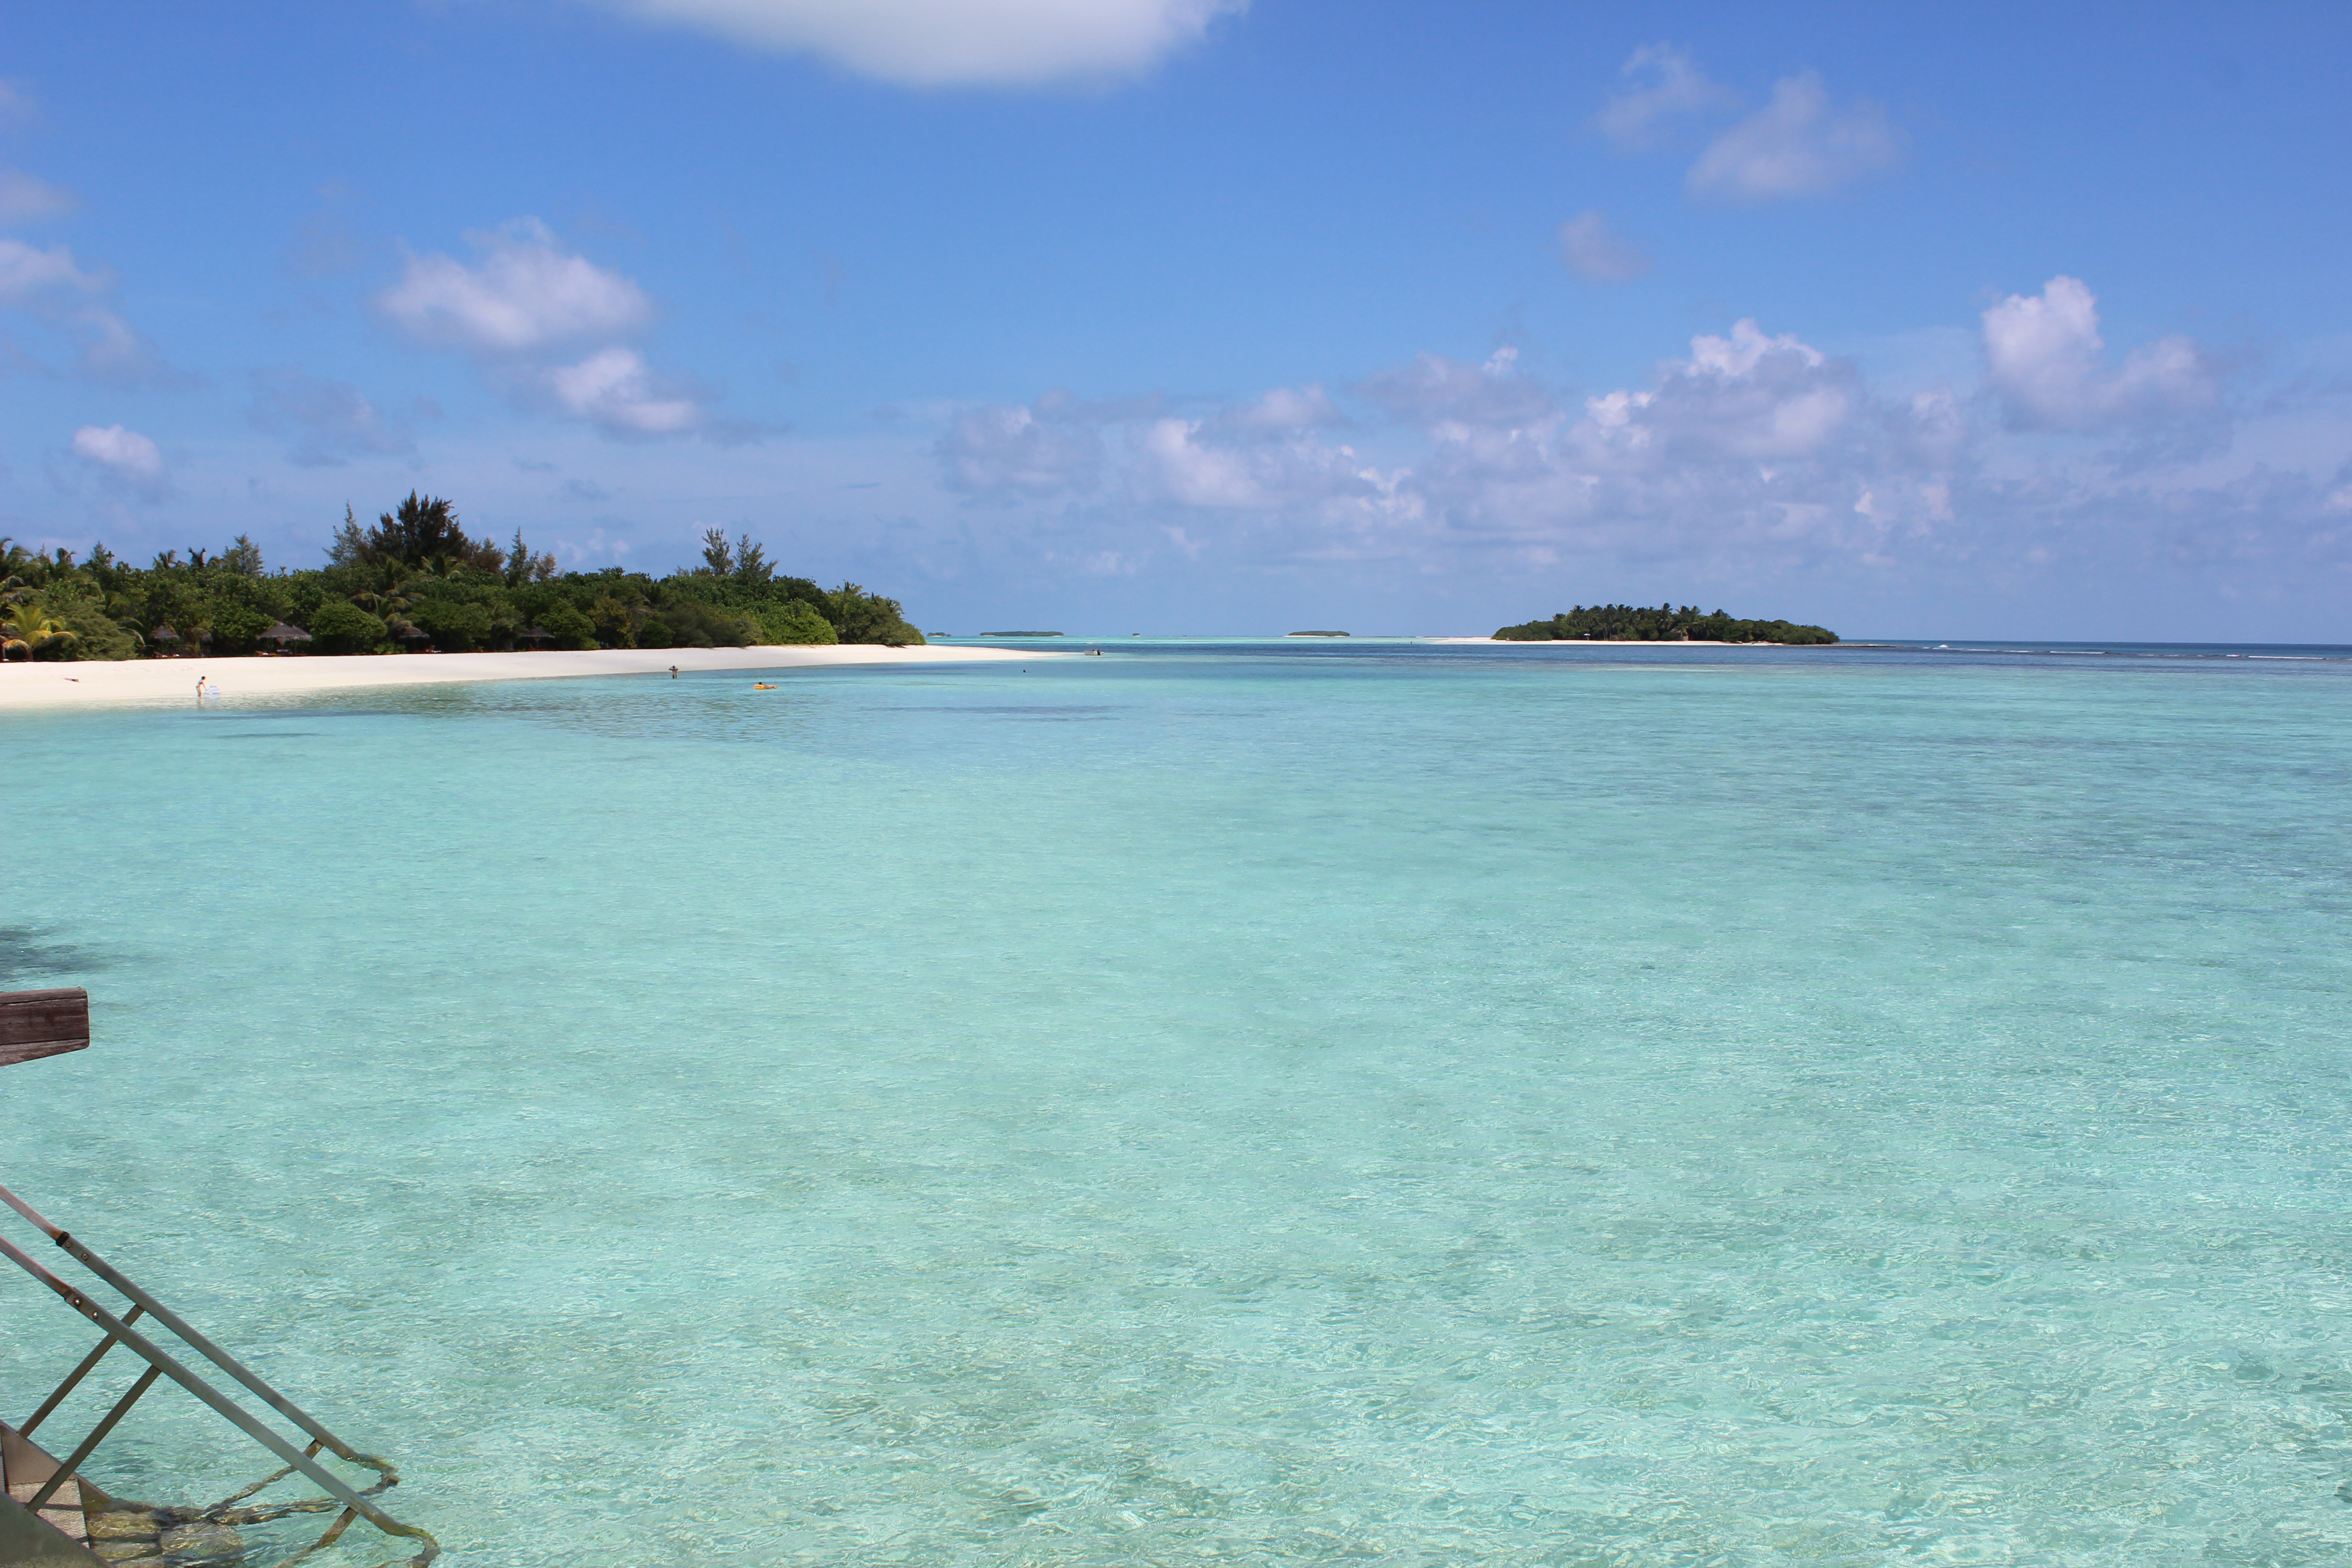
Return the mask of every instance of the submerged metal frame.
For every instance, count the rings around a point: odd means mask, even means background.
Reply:
[[[16,1264],[104,1331],[102,1340],[67,1376],[19,1430],[29,1436],[119,1342],[148,1363],[146,1369],[72,1452],[27,1506],[37,1511],[68,1481],[159,1376],[167,1376],[284,1462],[283,1468],[203,1514],[216,1522],[253,1522],[294,1512],[341,1510],[324,1536],[288,1562],[299,1560],[333,1543],[360,1517],[388,1535],[422,1543],[415,1554],[404,1560],[410,1568],[425,1568],[439,1553],[438,1542],[423,1528],[401,1523],[368,1500],[399,1482],[398,1471],[386,1460],[354,1449],[62,1228],[53,1225],[6,1187],[0,1185],[0,1199],[51,1237],[55,1244],[131,1302],[132,1310],[120,1318],[59,1278],[4,1236],[0,1237],[0,1255]],[[301,1449],[131,1325],[148,1316],[311,1438]],[[296,1470],[326,1491],[326,1498],[260,1509],[233,1510],[233,1505]],[[377,1483],[358,1490],[316,1462],[321,1450],[379,1472]]]

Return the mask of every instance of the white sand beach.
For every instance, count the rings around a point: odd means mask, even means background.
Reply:
[[[747,675],[818,666],[883,665],[985,661],[1037,661],[1072,655],[993,647],[854,645],[572,651],[165,658],[122,661],[24,662],[0,665],[0,713],[42,709],[101,706],[194,706],[200,677],[218,687],[220,704],[336,690],[483,681],[632,675],[665,678],[674,664],[681,672],[735,671]]]

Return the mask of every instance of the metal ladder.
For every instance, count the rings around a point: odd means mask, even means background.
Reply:
[[[398,1470],[385,1459],[355,1450],[64,1229],[51,1224],[11,1190],[0,1185],[0,1199],[47,1235],[58,1247],[131,1303],[120,1318],[54,1273],[3,1235],[0,1252],[103,1331],[103,1337],[16,1431],[27,1438],[119,1343],[145,1363],[146,1368],[24,1506],[38,1516],[160,1376],[168,1377],[284,1462],[281,1468],[209,1509],[186,1514],[192,1520],[230,1524],[252,1523],[304,1512],[341,1512],[319,1540],[284,1561],[290,1564],[334,1544],[355,1520],[363,1520],[388,1536],[419,1543],[413,1555],[388,1563],[425,1568],[439,1554],[439,1545],[425,1530],[396,1521],[370,1500],[399,1483]],[[132,1326],[143,1318],[163,1329],[309,1437],[305,1447],[252,1414]],[[296,1471],[322,1489],[325,1497],[242,1508],[236,1505]],[[317,1462],[321,1451],[376,1472],[377,1480],[358,1490]]]

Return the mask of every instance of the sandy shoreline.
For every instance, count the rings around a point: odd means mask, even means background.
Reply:
[[[1035,660],[1070,656],[1008,648],[855,645],[486,653],[165,658],[124,661],[26,662],[0,665],[0,713],[75,707],[118,706],[194,707],[199,675],[217,685],[224,707],[246,700],[362,689],[522,679],[666,674],[673,664],[682,671],[767,671],[821,666]]]

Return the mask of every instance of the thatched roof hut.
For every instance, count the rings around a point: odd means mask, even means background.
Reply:
[[[518,636],[517,641],[536,644],[543,644],[554,640],[554,635],[535,625]]]
[[[276,643],[282,653],[292,643],[307,643],[312,640],[311,635],[300,628],[279,621],[260,635],[260,640]]]
[[[148,637],[149,642],[156,644],[173,644],[182,640],[179,635],[170,624],[164,623],[158,626],[152,630]]]

